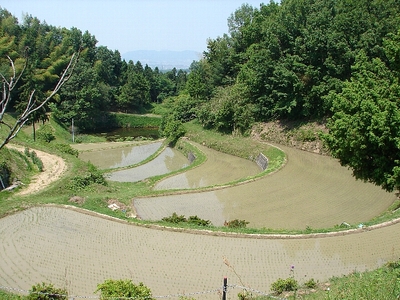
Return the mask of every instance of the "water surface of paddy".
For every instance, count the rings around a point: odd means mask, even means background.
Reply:
[[[124,167],[136,164],[144,160],[156,152],[161,146],[163,142],[153,142],[148,144],[136,145],[121,146],[114,148],[98,149],[91,151],[87,151],[79,153],[79,158],[85,161],[89,161],[93,164],[101,169]],[[111,147],[113,143],[108,143],[109,147]]]
[[[194,144],[206,155],[207,160],[201,165],[186,172],[169,177],[157,183],[154,188],[157,190],[170,189],[190,189],[223,184],[258,174],[262,171],[255,162],[245,159],[219,152],[204,146],[198,144]]]
[[[125,182],[136,182],[153,176],[166,174],[186,167],[189,163],[188,159],[179,151],[169,147],[166,147],[163,152],[154,159],[147,163],[134,168],[127,169],[113,172],[106,174],[107,179],[114,181]]]
[[[141,218],[151,220],[159,220],[175,212],[180,215],[197,215],[201,218],[211,220],[213,224],[218,226],[229,220],[239,219],[250,222],[249,227],[260,228],[292,229],[321,228],[331,228],[344,222],[356,225],[370,220],[384,211],[396,200],[396,194],[383,191],[379,186],[355,180],[350,171],[332,158],[286,147],[281,147],[288,154],[288,162],[282,169],[275,173],[258,180],[241,185],[208,192],[174,195],[146,198],[135,198],[134,204],[138,214]]]

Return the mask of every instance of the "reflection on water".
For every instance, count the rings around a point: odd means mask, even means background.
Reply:
[[[138,146],[120,147],[113,149],[105,149],[87,152],[80,153],[79,158],[85,161],[89,161],[93,164],[101,169],[115,168],[128,166],[131,165],[136,164],[144,160],[153,154],[161,147],[162,143],[160,142],[155,142],[147,144]]]
[[[136,182],[153,176],[165,174],[174,171],[178,170],[187,166],[188,165],[188,161],[181,152],[171,148],[167,147],[162,153],[153,160],[143,165],[133,168],[125,170],[118,171],[110,173],[107,176],[109,180],[123,182]]]
[[[105,136],[108,142],[109,141],[114,141],[125,138],[129,137],[130,138],[142,137],[146,137],[154,139],[158,139],[159,137],[159,131],[157,127],[151,128],[130,128],[132,127],[127,128],[123,127],[125,128],[119,128],[113,129],[107,132],[99,134],[96,135],[101,136]]]
[[[207,160],[200,166],[184,173],[167,178],[159,182],[155,186],[155,190],[170,189],[181,189],[196,188],[222,184],[227,183],[260,173],[261,171],[257,164],[249,160],[219,152],[201,145],[195,144],[206,156]]]

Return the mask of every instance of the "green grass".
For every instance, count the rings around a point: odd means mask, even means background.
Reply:
[[[117,125],[120,127],[159,127],[161,124],[161,117],[157,116],[139,115],[134,114],[134,115],[130,114],[118,113],[113,113],[112,116],[116,118]]]
[[[302,287],[295,293],[294,292],[288,293],[287,299],[298,299],[315,300],[319,299],[330,300],[340,300],[344,299],[349,300],[365,300],[369,299],[390,300],[400,299],[400,261],[388,263],[376,270],[363,272],[355,272],[347,276],[331,278],[327,283],[318,283],[316,288],[312,290]]]
[[[3,291],[0,288],[0,299],[3,300],[22,300],[27,298],[27,297],[16,295],[18,294],[12,294],[11,292]]]

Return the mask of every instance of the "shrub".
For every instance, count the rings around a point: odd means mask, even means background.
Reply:
[[[211,225],[211,221],[209,220],[205,220],[200,218],[196,215],[194,216],[190,216],[190,217],[186,219],[186,217],[182,215],[180,216],[177,215],[175,211],[170,217],[166,217],[162,218],[163,221],[176,224],[181,223],[185,223],[192,224],[198,226],[209,226]]]
[[[141,282],[137,286],[130,280],[112,280],[110,279],[105,281],[97,286],[96,293],[100,291],[101,294],[100,299],[110,299],[108,298],[118,299],[118,297],[122,297],[127,298],[131,297],[133,299],[153,299],[152,297],[151,290],[147,287]]]
[[[37,139],[41,141],[43,141],[49,143],[54,140],[55,140],[55,137],[53,133],[45,131],[39,131],[37,134]]]
[[[43,141],[49,143],[57,138],[55,137],[54,133],[54,129],[48,124],[46,124],[39,128],[36,133],[36,136],[38,140]]]
[[[280,277],[277,281],[272,284],[271,289],[273,291],[278,294],[280,294],[284,291],[293,291],[297,290],[298,286],[298,284],[296,280],[294,278],[290,277],[286,279],[281,279]]]
[[[74,149],[68,144],[60,143],[58,143],[53,145],[54,149],[55,149],[63,153],[69,154],[74,156],[77,157],[78,157],[79,153],[79,151],[75,149]]]
[[[249,224],[250,223],[244,220],[240,220],[236,219],[228,222],[225,222],[224,225],[225,226],[229,228],[246,228],[247,224]]]
[[[296,138],[298,141],[307,142],[311,142],[317,140],[316,135],[313,130],[309,129],[300,129],[297,131]]]
[[[211,225],[211,221],[209,220],[205,220],[201,219],[196,215],[194,216],[190,216],[187,220],[187,221],[189,224],[193,224],[199,226],[209,226]]]
[[[317,283],[312,277],[311,279],[304,283],[304,284],[306,287],[311,289],[316,288],[317,284]]]
[[[98,170],[94,165],[89,162],[87,163],[88,167],[87,172],[81,175],[78,175],[72,178],[70,183],[69,185],[69,189],[74,190],[78,190],[83,189],[93,184],[97,184],[106,186],[108,184],[107,183],[101,171]]]
[[[37,165],[38,168],[40,172],[42,172],[44,167],[43,168],[43,163],[42,161],[37,155],[35,151],[32,151],[31,154],[31,159],[34,164]]]
[[[44,167],[43,168],[43,163],[42,161],[37,155],[35,151],[30,152],[28,148],[25,148],[24,153],[27,157],[31,158],[32,163],[36,165],[38,168],[40,172],[42,172]]]
[[[27,297],[28,300],[44,300],[59,299],[63,299],[67,300],[68,298],[68,294],[66,290],[64,289],[55,288],[52,284],[45,283],[41,283],[34,286],[32,288],[29,292],[29,294]]]
[[[166,217],[162,218],[162,220],[167,222],[177,224],[183,222],[187,222],[186,218],[182,215],[180,216],[179,217],[175,211],[170,217]]]

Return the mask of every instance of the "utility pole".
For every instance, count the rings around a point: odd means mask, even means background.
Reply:
[[[72,141],[74,144],[74,120],[72,117]]]

